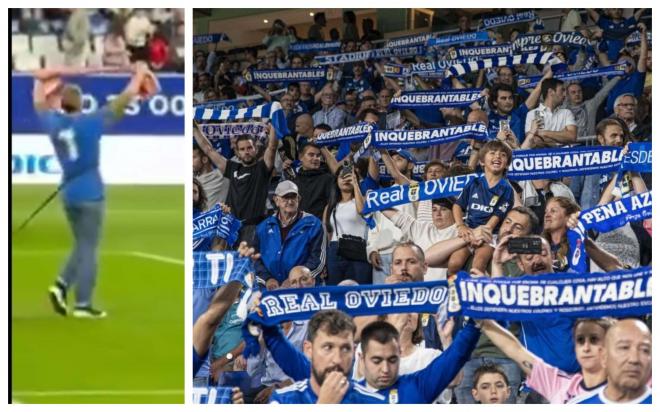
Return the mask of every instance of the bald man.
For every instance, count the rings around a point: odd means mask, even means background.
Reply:
[[[601,362],[606,369],[607,377],[607,384],[599,389],[574,399],[572,403],[591,404],[623,403],[636,404],[652,404],[651,388],[647,384],[651,378],[652,352],[652,342],[651,333],[646,324],[636,319],[626,319],[618,322],[609,329],[605,337],[605,350],[601,356]]]

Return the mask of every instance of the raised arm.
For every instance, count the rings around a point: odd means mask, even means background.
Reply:
[[[526,349],[511,332],[501,326],[496,322],[492,320],[484,320],[482,324],[482,332],[509,358],[516,362],[526,375],[530,374],[532,370],[534,362],[539,359]]]
[[[193,135],[195,140],[197,144],[203,152],[223,174],[225,170],[227,163],[227,159],[215,150],[210,143],[203,133],[198,123],[194,121]]]
[[[212,337],[225,315],[236,299],[241,289],[241,283],[237,281],[233,281],[217,289],[207,310],[199,316],[193,327],[193,346],[196,352],[201,356],[205,356],[210,346]]]
[[[541,79],[529,95],[525,102],[525,104],[530,111],[537,106],[539,99],[541,95],[541,91],[543,80],[551,78],[553,74],[551,69],[548,69]]]
[[[268,170],[272,170],[275,160],[275,156],[277,152],[278,140],[275,133],[275,127],[271,124],[270,126],[268,144],[264,154],[264,162]]]
[[[599,13],[594,9],[586,9],[589,17],[595,22],[593,23],[597,23],[600,17]]]
[[[384,149],[379,149],[384,163],[388,171],[393,178],[396,184],[402,185],[406,185],[411,183],[410,179],[404,175],[397,169],[395,164],[388,151]]]
[[[640,22],[638,25],[640,32],[640,55],[638,60],[637,67],[638,72],[643,73],[647,71],[648,44],[647,33],[647,28],[645,24]]]
[[[119,120],[124,116],[126,107],[130,104],[133,99],[139,94],[140,88],[144,81],[149,78],[154,79],[154,74],[149,69],[146,63],[140,62],[136,62],[136,72],[133,76],[123,92],[110,102],[108,104],[108,108],[112,116],[112,120],[116,121]]]

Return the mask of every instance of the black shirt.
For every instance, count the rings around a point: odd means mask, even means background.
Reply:
[[[230,185],[228,194],[227,203],[231,208],[232,214],[244,221],[243,223],[249,225],[258,224],[264,217],[266,210],[266,201],[268,193],[268,188],[271,172],[267,167],[263,159],[250,166],[244,166],[240,163],[228,160],[224,176],[230,179]]]
[[[301,169],[293,182],[298,186],[298,188],[301,199],[299,209],[313,215],[322,220],[323,211],[328,202],[335,180],[334,175],[323,170],[305,170]]]

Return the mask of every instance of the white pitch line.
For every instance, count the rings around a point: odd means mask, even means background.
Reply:
[[[126,395],[139,396],[162,395],[174,395],[183,394],[185,390],[179,389],[154,389],[152,390],[147,389],[143,390],[71,390],[49,391],[13,391],[11,396],[24,397],[52,397],[75,396],[122,396]]]
[[[184,260],[180,259],[176,259],[160,255],[147,253],[136,251],[126,253],[128,254],[134,256],[161,262],[182,265],[184,265]]]

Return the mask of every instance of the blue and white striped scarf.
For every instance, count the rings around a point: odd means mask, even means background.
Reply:
[[[482,42],[491,41],[487,31],[479,31],[475,32],[466,33],[445,35],[440,37],[431,38],[426,42],[427,47],[446,47],[451,45],[467,43]]]
[[[455,76],[461,76],[467,73],[493,67],[510,66],[521,64],[545,64],[552,61],[556,58],[553,53],[533,53],[529,54],[526,54],[510,56],[505,56],[486,58],[476,61],[465,63],[460,63],[448,68],[445,74],[446,77]]]
[[[195,110],[201,108],[215,110],[234,109],[238,109],[243,107],[252,106],[263,102],[263,96],[259,94],[247,96],[242,96],[235,99],[209,101],[194,105]],[[281,89],[269,92],[269,96],[277,96],[286,92],[286,87]]]
[[[218,150],[222,140],[243,135],[249,135],[254,137],[259,140],[264,140],[267,136],[267,125],[263,123],[247,122],[249,123],[233,123],[211,124],[200,124],[202,132],[212,145]]]
[[[293,82],[299,82],[303,81],[310,82],[314,82],[328,80],[328,76],[332,76],[332,71],[324,67],[310,67],[312,68],[294,69],[258,70],[249,70],[244,73],[246,80],[251,83],[270,83]]]
[[[208,109],[201,107],[195,109],[194,120],[213,120],[230,121],[242,119],[258,119],[269,118],[275,130],[277,136],[280,140],[289,133],[284,112],[279,102],[271,102],[259,106],[236,109],[230,109],[218,110]]]
[[[620,76],[625,75],[625,64],[619,64],[604,67],[600,67],[592,69],[588,69],[569,72],[557,73],[553,70],[553,78],[569,82],[588,78],[606,76]],[[541,75],[537,76],[520,76],[518,80],[518,86],[522,88],[533,88],[541,81],[542,77]]]
[[[484,18],[482,23],[484,28],[490,28],[503,26],[515,24],[523,22],[535,21],[537,17],[534,11],[524,11],[509,15],[502,15],[488,18]]]
[[[374,147],[386,149],[394,149],[416,147],[426,147],[430,145],[442,144],[466,138],[484,141],[489,140],[489,136],[487,126],[482,123],[475,123],[430,129],[412,130],[381,130],[374,132],[371,142]]]
[[[644,220],[652,217],[652,191],[647,192],[628,197],[580,212],[577,226],[567,232],[570,251],[569,265],[574,270],[580,272],[587,270],[587,266],[585,244],[586,235],[588,230],[592,229],[602,233],[611,231],[628,223],[634,221]]]
[[[596,318],[604,316],[622,317],[639,316],[651,313],[651,267],[641,267],[635,269],[604,273],[590,273],[583,271],[576,273],[554,273],[516,277],[486,278],[488,277],[473,278],[465,272],[459,272],[456,285],[461,314],[477,319],[491,319],[501,321],[538,321],[543,319],[563,317],[576,318]],[[453,306],[449,314],[455,314]]]
[[[194,252],[193,281],[193,289],[215,289],[233,281],[239,281],[244,285],[251,289],[254,283],[254,269],[252,259],[245,257],[241,257],[238,252],[232,251],[207,251],[203,252]]]
[[[309,53],[329,51],[337,51],[341,49],[341,41],[331,41],[321,42],[307,41],[305,42],[299,42],[293,43],[289,45],[289,53]]]
[[[410,47],[396,48],[385,48],[331,55],[320,55],[315,57],[315,60],[321,65],[328,65],[341,64],[349,62],[363,61],[373,59],[377,59],[393,57],[406,57],[426,54],[426,48],[423,46],[408,46]]]
[[[389,108],[404,109],[410,109],[436,107],[463,107],[468,106],[475,101],[481,98],[482,89],[452,89],[448,90],[436,89],[438,90],[407,92],[403,92],[400,96],[394,97],[390,100]]]

